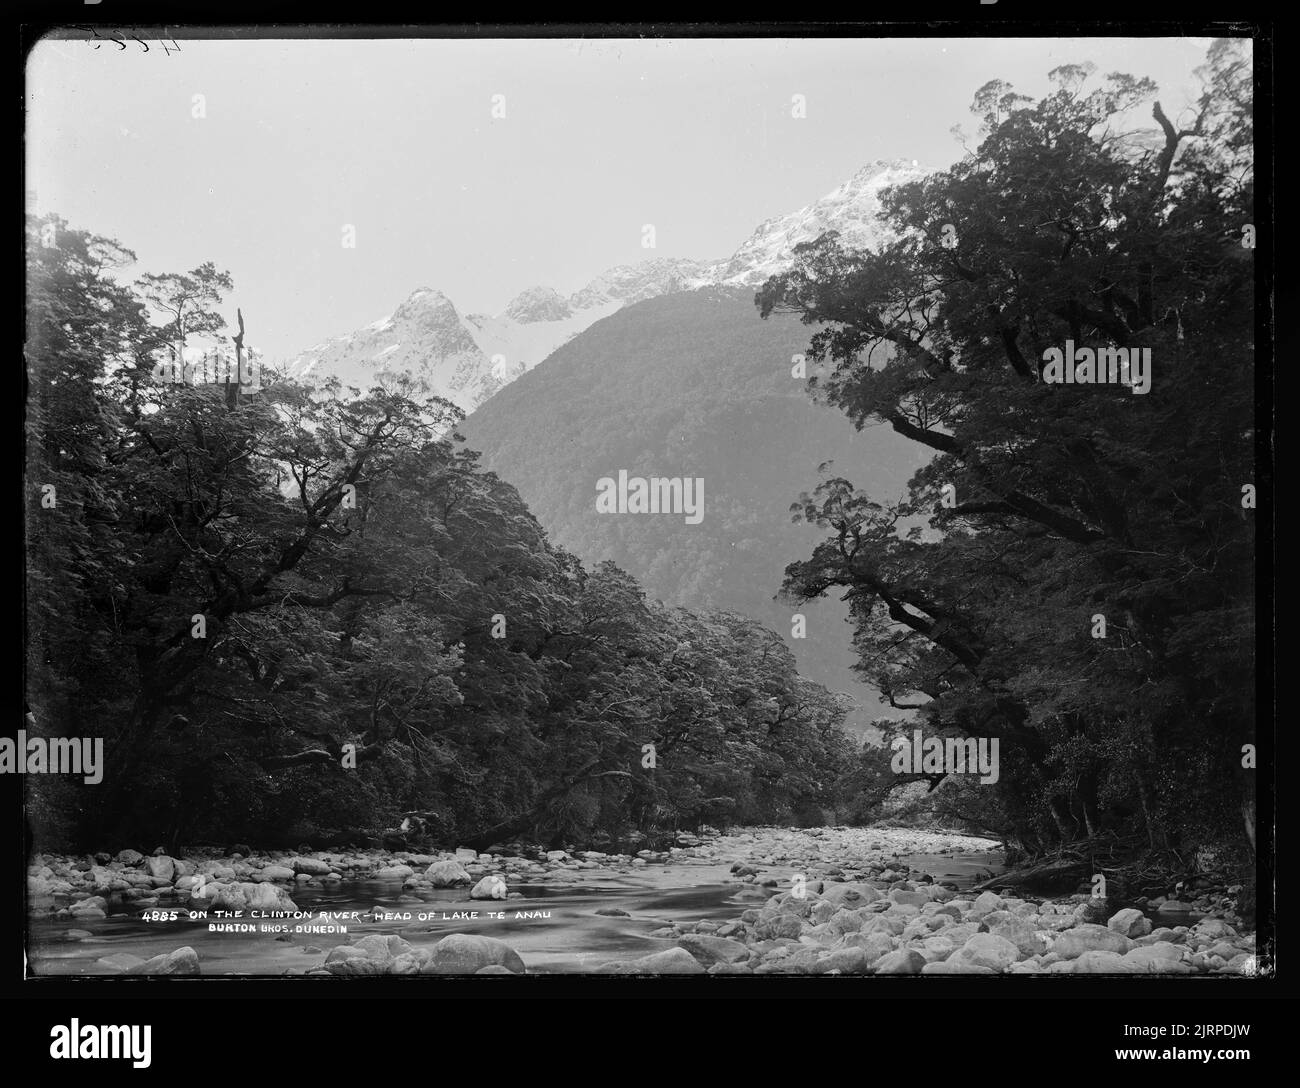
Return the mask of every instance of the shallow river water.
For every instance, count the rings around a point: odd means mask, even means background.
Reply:
[[[416,945],[432,944],[452,931],[498,937],[519,952],[531,973],[571,973],[589,971],[608,961],[631,959],[674,946],[675,942],[647,937],[650,932],[676,920],[734,921],[744,910],[761,904],[774,891],[731,879],[729,863],[689,861],[649,865],[626,872],[577,872],[565,883],[511,885],[524,896],[502,902],[470,902],[467,888],[405,893],[399,881],[352,881],[321,888],[296,887],[291,894],[302,911],[410,912],[411,919],[347,921],[348,933],[290,932],[285,940],[266,933],[208,932],[209,921],[146,922],[119,903],[106,919],[92,921],[40,918],[31,921],[29,951],[31,972],[44,975],[105,974],[96,961],[119,952],[147,958],[187,945],[198,951],[204,975],[299,975],[320,965],[332,946],[372,934],[397,934]],[[961,889],[1002,870],[1001,853],[911,854],[899,860]],[[290,927],[320,925],[315,918],[284,921]],[[64,936],[72,928],[91,933],[89,937],[71,941]],[[597,910],[626,910],[627,916],[600,915]],[[478,911],[478,918],[451,916]],[[528,912],[541,917],[515,917]]]

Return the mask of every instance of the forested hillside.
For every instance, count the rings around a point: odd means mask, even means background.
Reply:
[[[786,819],[831,800],[851,749],[839,700],[798,675],[780,640],[745,616],[648,604],[638,582],[609,562],[588,568],[549,540],[516,491],[448,437],[460,410],[400,379],[355,398],[334,387],[308,388],[263,371],[260,393],[199,380],[159,381],[157,368],[190,333],[229,334],[219,310],[232,281],[208,264],[188,274],[127,281],[131,252],[51,216],[29,220],[27,498],[27,726],[30,737],[103,737],[106,767],[97,785],[65,776],[29,777],[29,825],[45,848],[160,842],[172,850],[207,842],[346,841],[420,811],[439,843],[482,845],[519,836],[579,843],[697,823]]]
[[[776,600],[785,564],[817,539],[806,526],[791,523],[790,504],[819,481],[818,465],[827,461],[881,495],[901,496],[908,477],[931,455],[883,427],[859,431],[839,414],[811,401],[793,359],[806,351],[807,332],[793,318],[760,321],[751,290],[713,287],[646,300],[593,325],[472,414],[461,427],[469,446],[483,452],[484,464],[512,481],[555,541],[586,560],[609,557],[639,578],[651,596],[672,604],[733,608],[784,634],[804,673],[833,689],[851,692],[861,705],[853,720],[859,730],[881,709],[875,691],[853,675],[846,607],[835,600],[796,610]],[[595,502],[597,481],[622,469],[633,475],[703,478],[704,515],[699,524],[686,524],[682,517],[599,514]],[[806,613],[806,638],[792,638],[792,613]]]

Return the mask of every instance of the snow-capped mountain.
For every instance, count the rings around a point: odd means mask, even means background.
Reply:
[[[883,230],[877,218],[881,210],[881,192],[886,188],[916,180],[926,173],[912,161],[897,160],[892,162],[877,161],[865,167],[828,195],[792,214],[765,221],[715,273],[714,282],[740,286],[758,286],[787,267],[794,247],[832,230],[838,231],[844,244],[853,248],[874,248],[883,238]]]
[[[411,294],[393,313],[357,331],[319,343],[288,362],[290,371],[304,377],[338,377],[345,386],[367,387],[381,375],[407,372],[426,380],[431,390],[469,411],[597,321],[624,306],[650,298],[711,285],[756,286],[788,266],[794,246],[836,229],[851,247],[873,247],[884,238],[877,220],[882,189],[922,177],[926,172],[911,161],[873,162],[825,197],[789,215],[767,220],[728,259],[707,261],[659,257],[609,269],[567,298],[547,285],[525,289],[497,315],[460,314],[451,300],[439,291],[424,287]]]
[[[338,377],[343,384],[366,388],[382,375],[408,372],[426,381],[432,390],[460,403],[471,399],[475,384],[491,366],[450,299],[440,292],[426,287],[414,291],[393,313],[353,333],[326,341],[306,350],[289,363],[290,371],[304,377]]]

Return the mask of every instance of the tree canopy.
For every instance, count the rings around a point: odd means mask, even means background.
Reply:
[[[832,233],[799,248],[793,269],[766,282],[756,301],[763,316],[789,310],[817,327],[809,350],[830,372],[812,383],[816,397],[843,410],[857,425],[884,424],[934,453],[900,499],[870,494],[832,475],[792,508],[796,517],[827,532],[810,557],[787,568],[786,590],[797,600],[841,591],[853,609],[859,666],[897,706],[912,706],[933,732],[1001,738],[1003,770],[998,784],[965,791],[981,822],[1031,850],[1136,820],[1156,847],[1253,836],[1254,646],[1254,344],[1252,116],[1248,45],[1224,40],[1209,49],[1195,117],[1170,120],[1149,81],[1114,73],[1097,83],[1089,65],[1054,69],[1054,90],[1036,102],[997,82],[980,89],[972,108],[982,121],[981,142],[953,167],[887,193],[884,214],[891,238],[877,252],[846,250]],[[1047,354],[1071,341],[1077,348],[1150,350],[1152,385],[1146,394],[1124,385],[1049,384],[1041,378]],[[1129,115],[1148,108],[1158,128],[1137,130]]]

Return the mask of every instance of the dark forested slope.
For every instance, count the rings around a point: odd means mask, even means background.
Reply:
[[[926,455],[884,427],[857,431],[844,416],[810,401],[804,381],[792,376],[792,357],[805,350],[809,331],[794,318],[759,319],[750,290],[707,288],[646,300],[595,324],[471,415],[461,428],[471,447],[482,451],[484,464],[512,482],[556,543],[589,561],[608,557],[639,578],[650,596],[681,606],[728,608],[753,616],[786,635],[804,674],[836,690],[850,691],[864,704],[854,720],[860,728],[878,709],[878,697],[849,671],[853,657],[843,604],[834,599],[807,606],[807,638],[791,639],[791,608],[775,601],[785,566],[808,551],[817,534],[791,521],[790,504],[820,481],[818,465],[833,460],[835,470],[882,497],[897,496]],[[597,481],[623,470],[631,476],[704,478],[704,518],[698,525],[673,515],[600,514],[596,508]]]

